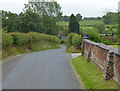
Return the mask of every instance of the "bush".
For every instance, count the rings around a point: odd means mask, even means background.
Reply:
[[[59,44],[60,43],[60,39],[58,37],[50,35],[48,35],[48,40],[46,41],[50,41],[50,42]]]
[[[70,33],[67,37],[67,47],[68,49],[71,45],[72,47],[72,38],[75,33]]]
[[[98,34],[94,32],[90,32],[89,35],[89,39],[92,41],[101,43],[101,39],[99,35]]]
[[[40,34],[35,32],[31,32],[27,34],[31,34],[30,35],[32,38],[32,42],[37,42],[41,40],[42,40]]]
[[[43,34],[37,33],[31,33],[33,32],[29,33],[12,33],[8,34],[10,33],[3,32],[3,51],[2,56],[3,58],[13,55],[24,53],[32,51],[38,51],[50,49],[59,48],[59,45],[60,41],[58,37],[50,35]]]
[[[5,47],[13,45],[13,38],[14,37],[10,36],[11,35],[3,31],[2,34],[2,47],[5,48]]]
[[[120,42],[120,40],[118,38],[110,37],[101,37],[102,39],[102,43],[103,43],[107,45],[118,45]]]
[[[72,41],[72,45],[78,48],[82,48],[81,47],[82,40],[80,35],[76,34],[74,36],[73,34]]]
[[[41,41],[46,41],[59,44],[60,42],[59,38],[55,36],[51,35],[42,34],[34,32],[30,32],[32,33],[10,33],[11,36],[13,36],[14,44],[15,45],[25,45],[33,42],[33,43]]]
[[[115,44],[112,40],[106,39],[102,39],[102,43],[108,45],[114,45]]]
[[[29,44],[41,41],[47,41],[52,43],[59,44],[60,42],[59,38],[55,36],[51,35],[42,34],[33,32],[34,33],[30,32],[32,33],[14,33],[16,32],[10,33],[10,34],[3,31],[3,39],[2,37],[3,41],[3,44],[2,42],[3,48],[4,48],[8,46],[10,46],[14,44],[16,46],[28,45]]]
[[[47,41],[54,43],[58,43],[59,45],[60,41],[59,38],[55,36],[51,35],[49,35],[37,33],[33,32],[35,33],[30,33],[32,36],[33,42],[37,42],[42,40]]]
[[[75,46],[77,48],[81,48],[81,45],[82,41],[81,36],[75,33],[72,33],[68,35],[67,42],[67,48],[72,47],[70,46]]]
[[[10,34],[12,37],[13,35],[14,45],[21,45],[19,46],[23,45],[28,44],[29,40],[30,40],[30,36],[26,35],[28,34],[20,33],[10,33]]]
[[[99,35],[98,30],[95,29],[90,27],[91,28],[82,28],[81,31],[82,29],[81,33],[84,34],[89,34],[89,39],[92,41],[101,43],[101,39]]]
[[[96,27],[98,29],[99,33],[102,33],[105,29],[105,24],[103,23],[99,23],[101,24],[97,24]]]

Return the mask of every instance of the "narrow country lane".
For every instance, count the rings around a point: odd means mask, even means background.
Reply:
[[[3,89],[80,89],[81,87],[79,82],[75,75],[75,74],[70,63],[71,55],[66,53],[65,51],[65,47],[63,46],[62,45],[60,49],[55,49],[49,50],[33,53],[23,55],[19,56],[16,57],[3,64],[3,85],[2,83]]]

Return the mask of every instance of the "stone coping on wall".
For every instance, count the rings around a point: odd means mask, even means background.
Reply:
[[[84,39],[84,41],[88,43],[99,47],[106,50],[111,51],[117,55],[119,55],[120,57],[120,50],[116,48],[111,47],[101,43],[97,43],[87,39]]]

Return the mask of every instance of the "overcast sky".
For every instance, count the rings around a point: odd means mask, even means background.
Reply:
[[[72,13],[75,14],[80,13],[82,16],[87,17],[94,17],[101,16],[107,11],[111,11],[116,12],[116,10],[118,7],[118,1],[120,1],[120,0],[57,0],[57,1],[60,5],[62,7],[63,15],[71,15]],[[28,2],[28,0],[0,0],[0,10],[10,11],[14,13],[18,13],[18,15],[21,11],[22,12],[23,7],[24,9],[24,4],[27,4]]]

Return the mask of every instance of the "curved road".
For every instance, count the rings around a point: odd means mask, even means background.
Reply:
[[[71,55],[66,53],[65,51],[65,47],[63,46],[62,45],[60,49],[55,49],[38,52],[35,53],[27,54],[19,56],[16,57],[3,64],[3,85],[2,83],[3,89],[80,89],[81,87],[79,82],[76,77],[74,72],[70,63]]]

